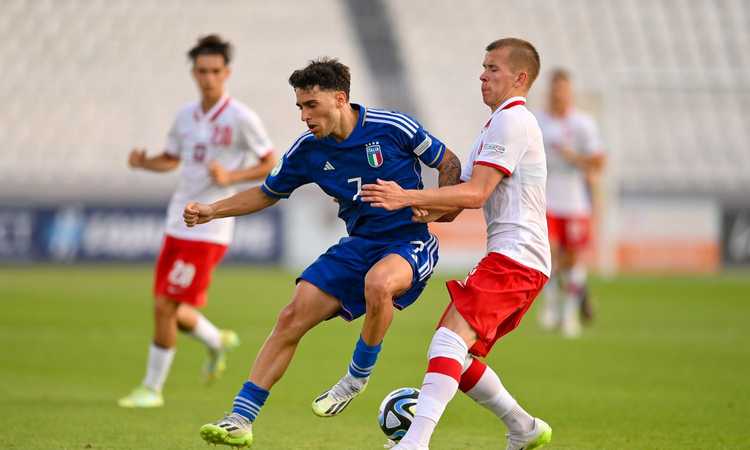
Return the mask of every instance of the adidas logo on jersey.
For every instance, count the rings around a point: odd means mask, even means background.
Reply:
[[[328,171],[335,170],[335,167],[328,161],[326,161],[326,162],[323,169],[324,171]]]

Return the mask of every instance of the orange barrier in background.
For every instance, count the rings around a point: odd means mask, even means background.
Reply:
[[[718,240],[708,238],[704,232],[704,236],[664,238],[649,236],[643,230],[634,235],[621,237],[615,246],[617,272],[686,273],[710,273],[721,269],[721,252]],[[467,251],[484,253],[486,244],[486,227],[481,208],[476,210],[465,210],[451,223],[430,223],[430,230],[437,235],[440,241],[441,264],[447,265],[450,260],[456,261],[461,256],[466,258],[459,264],[468,265],[475,263],[475,259],[466,257]],[[596,225],[592,231],[592,239],[590,247],[586,251],[585,257],[591,264],[592,268],[596,268],[598,261],[598,229]],[[639,230],[648,229],[647,225],[638,227]],[[634,230],[626,228],[630,233]]]
[[[486,247],[486,225],[481,208],[473,210],[464,210],[453,222],[447,223],[430,223],[430,229],[439,239],[441,251],[448,250],[485,249]]]
[[[718,243],[709,241],[699,242],[688,240],[643,240],[636,242],[621,242],[618,246],[617,252],[618,270],[622,272],[634,271],[638,272],[644,271],[705,273],[718,271],[720,267],[720,251]]]

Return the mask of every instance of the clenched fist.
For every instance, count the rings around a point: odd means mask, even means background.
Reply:
[[[229,173],[222,165],[215,161],[212,161],[208,167],[209,173],[213,180],[216,185],[223,187],[230,186],[228,185],[232,184]]]
[[[132,168],[141,168],[144,166],[146,158],[146,153],[145,149],[139,148],[135,148],[130,152],[128,160],[128,165]]]
[[[184,210],[183,215],[184,222],[188,227],[192,227],[198,224],[206,223],[210,221],[214,218],[215,212],[213,208],[209,205],[194,202],[187,204]]]

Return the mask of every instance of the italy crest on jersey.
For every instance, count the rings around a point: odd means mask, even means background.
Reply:
[[[371,167],[376,168],[380,167],[383,163],[383,156],[382,152],[381,147],[378,142],[372,142],[367,144],[365,149],[368,162]]]

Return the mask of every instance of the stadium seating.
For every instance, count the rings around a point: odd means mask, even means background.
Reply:
[[[750,42],[749,35],[750,6],[741,0],[691,2],[659,0],[602,1],[596,0],[554,0],[463,2],[458,9],[453,2],[417,1],[390,3],[409,62],[420,103],[425,105],[425,120],[459,150],[469,148],[486,110],[481,107],[478,82],[483,46],[501,36],[520,36],[535,42],[542,56],[543,71],[561,65],[574,73],[581,104],[599,119],[607,149],[611,152],[611,169],[618,191],[639,192],[735,195],[750,189],[750,154],[746,143],[750,141]],[[543,104],[546,81],[544,73],[531,98],[536,108]]]
[[[342,1],[325,0],[308,9],[295,2],[165,0],[109,1],[4,0],[0,17],[0,52],[5,63],[0,93],[0,136],[5,146],[0,154],[1,200],[164,200],[176,178],[128,171],[125,167],[126,152],[136,144],[159,150],[176,109],[195,96],[185,52],[198,35],[217,31],[234,41],[238,49],[231,92],[260,113],[278,147],[283,149],[302,129],[286,79],[291,71],[313,56],[336,55],[354,68],[353,98],[378,105],[373,81],[368,73]],[[522,2],[503,0],[455,2],[430,0],[392,1],[385,2],[394,20],[422,121],[462,155],[468,149],[486,110],[480,103],[478,80],[483,46],[497,37],[512,35],[528,38],[539,46],[545,69],[561,65],[574,71],[582,104],[600,120],[606,146],[612,155],[611,171],[619,191],[732,195],[750,189],[750,127],[750,6],[742,0],[684,1],[656,0],[530,0]],[[543,104],[545,73],[532,98],[534,106]]]
[[[7,61],[0,90],[0,137],[5,145],[0,155],[1,198],[2,202],[106,201],[151,202],[164,203],[176,181],[176,175],[160,176],[127,170],[126,157],[132,146],[146,146],[153,152],[160,151],[175,113],[185,103],[197,98],[186,53],[198,36],[217,31],[235,44],[237,55],[229,92],[260,113],[276,146],[283,150],[303,130],[287,80],[292,71],[316,56],[337,56],[354,68],[354,95],[369,100],[372,83],[365,70],[353,41],[343,38],[351,33],[343,6],[336,0],[317,1],[315,9],[279,2],[232,0],[213,2],[170,0],[64,0],[2,0],[0,26],[4,37],[0,42],[0,53]]]

